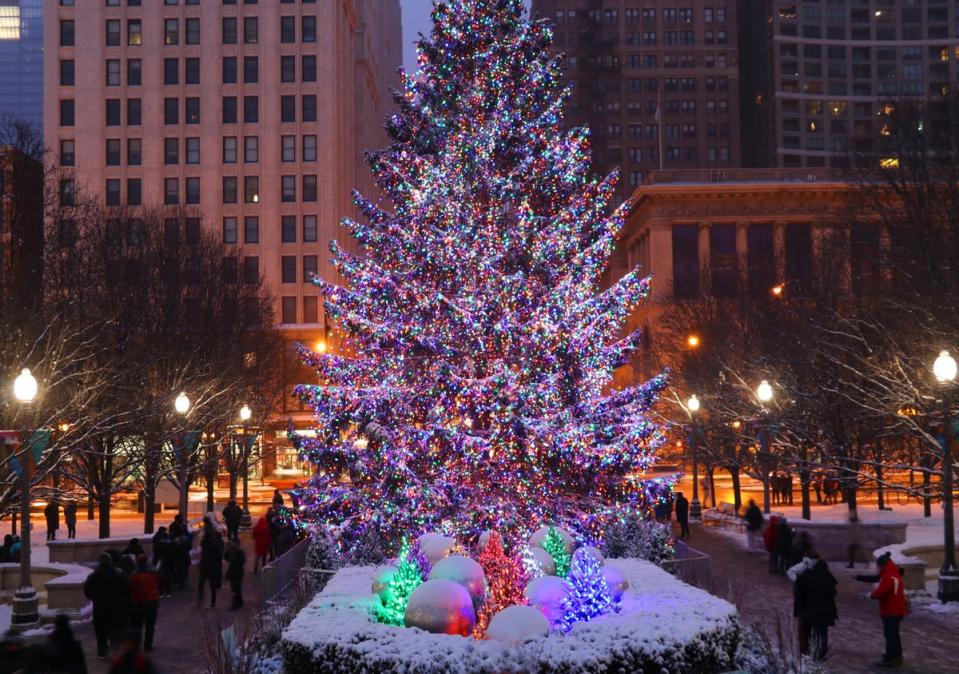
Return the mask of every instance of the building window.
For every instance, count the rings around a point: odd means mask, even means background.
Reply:
[[[281,160],[284,162],[295,162],[295,151],[296,141],[295,136],[289,135],[283,135],[281,138]]]
[[[60,140],[60,149],[59,160],[60,166],[75,166],[75,140]]]
[[[258,176],[246,176],[244,179],[244,203],[258,203],[259,199],[258,190]]]
[[[107,206],[120,206],[120,179],[107,179],[106,182],[105,198]]]
[[[74,46],[75,42],[75,23],[71,20],[60,20],[60,46]]]
[[[237,98],[234,96],[230,96],[222,98],[222,108],[223,124],[233,124],[237,123]]]
[[[698,225],[673,225],[672,232],[673,282],[673,294],[678,299],[691,299],[699,296],[699,285],[700,269],[699,264]]]
[[[164,178],[164,205],[179,205],[179,186],[177,178]]]
[[[248,256],[244,258],[243,272],[244,276],[244,283],[249,284],[255,284],[259,283],[259,265],[258,257],[254,256]]]
[[[258,83],[258,57],[254,56],[246,56],[243,61],[244,69],[244,83]]]
[[[105,162],[107,166],[119,166],[121,162],[120,139],[106,139],[106,153]]]
[[[200,97],[187,97],[185,100],[185,124],[200,124]]]
[[[236,284],[238,279],[237,258],[232,256],[223,258],[223,265],[222,269],[223,273],[223,282],[227,284]]]
[[[193,205],[200,203],[200,177],[188,177],[186,180],[186,203]]]
[[[304,242],[317,242],[317,216],[313,215],[307,215],[303,217],[303,236],[302,238]]]
[[[291,284],[296,283],[296,256],[281,256],[281,282],[285,284]]]
[[[710,251],[710,288],[712,296],[725,298],[734,297],[737,291],[738,279],[736,245],[736,224],[714,224],[709,227]]]
[[[259,242],[259,222],[257,216],[248,216],[244,218],[244,243],[249,244],[255,244]]]
[[[107,20],[105,33],[106,35],[106,46],[119,46],[121,43],[121,37],[120,20]]]
[[[132,138],[127,140],[127,164],[131,166],[138,166],[142,164],[142,141],[138,138]]]
[[[200,59],[195,57],[189,57],[185,59],[185,81],[187,85],[196,85],[200,84]]]
[[[306,82],[317,82],[317,63],[315,55],[306,55],[302,57],[302,66],[301,81]]]
[[[178,84],[179,78],[178,73],[179,67],[177,58],[164,58],[164,85],[174,85]]]
[[[281,217],[281,243],[296,243],[296,220],[295,216],[289,215]]]
[[[281,19],[281,43],[288,44],[295,43],[295,16],[283,16]]]
[[[237,150],[238,146],[236,137],[223,137],[223,163],[228,164],[233,164],[237,163]]]
[[[315,296],[308,296],[303,298],[304,323],[309,323],[313,324],[318,323],[318,298]]]
[[[295,56],[290,55],[281,56],[281,82],[288,83],[295,82]]]
[[[295,106],[296,108],[296,97],[293,95],[283,95],[281,98],[281,122],[287,123],[296,121]]]
[[[296,176],[290,175],[285,175],[281,177],[281,202],[295,202],[296,198]]]
[[[301,41],[304,43],[316,43],[316,27],[317,25],[315,16],[302,16]]]
[[[164,21],[164,44],[168,46],[178,45],[179,41],[179,21],[175,18],[169,18]]]
[[[317,202],[317,175],[302,175],[302,184],[303,202]]]
[[[225,176],[222,180],[222,189],[223,195],[222,202],[225,204],[233,204],[237,203],[237,178],[232,176]]]
[[[186,151],[186,163],[195,165],[200,163],[200,139],[197,137],[189,137],[185,139]]]
[[[256,44],[258,41],[258,21],[257,17],[244,17],[243,21],[244,37],[244,43],[249,44]]]
[[[222,82],[225,84],[235,84],[237,81],[237,61],[236,57],[231,56],[222,58]]]
[[[302,98],[302,122],[315,122],[317,119],[317,110],[316,95],[304,95]]]
[[[196,45],[200,44],[200,22],[199,18],[188,18],[185,20],[186,40],[186,45]]]
[[[106,126],[119,126],[121,123],[121,112],[120,99],[106,99]]]
[[[127,59],[127,86],[140,86],[142,83],[142,63],[140,59]]]
[[[237,219],[234,217],[225,217],[223,220],[223,244],[235,244],[238,242]]]
[[[237,21],[235,17],[222,18],[222,44],[237,44]]]
[[[246,136],[244,139],[244,163],[258,163],[258,136]]]
[[[140,179],[127,179],[127,204],[130,206],[139,206],[142,202],[142,185]]]
[[[284,324],[296,324],[296,317],[297,297],[283,297],[281,303],[281,322]]]
[[[314,135],[305,135],[303,138],[303,147],[302,158],[304,162],[315,162],[317,159],[317,137]]]
[[[127,100],[127,126],[140,126],[142,123],[142,103],[140,98],[132,98]]]
[[[71,179],[62,179],[59,184],[59,198],[61,206],[74,206],[76,199],[76,192],[75,181]]]
[[[303,257],[303,283],[313,283],[313,277],[317,275],[318,271],[318,259],[316,255],[307,255]]]
[[[185,236],[187,245],[193,246],[200,244],[200,218],[196,217],[189,217],[185,219]]]
[[[178,112],[179,106],[179,102],[177,98],[164,98],[164,125],[175,125],[179,124],[179,117]]]
[[[71,86],[75,85],[75,61],[71,59],[62,59],[60,62],[60,86]]]
[[[75,103],[73,99],[64,99],[60,101],[60,126],[74,126],[75,122]]]
[[[115,59],[108,59],[106,62],[106,86],[118,86],[121,84],[120,69],[120,61]]]
[[[244,123],[258,123],[258,96],[244,96]]]
[[[179,163],[179,159],[178,138],[164,138],[164,165],[175,165]]]

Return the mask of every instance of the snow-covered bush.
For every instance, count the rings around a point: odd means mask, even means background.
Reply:
[[[436,674],[502,674],[525,673],[544,674],[610,672],[657,672],[709,674],[731,670],[739,641],[739,627],[734,606],[701,590],[684,584],[654,565],[637,559],[606,560],[621,571],[630,582],[617,611],[576,625],[566,634],[556,632],[517,645],[425,632],[415,628],[395,627],[374,622],[370,617],[371,583],[383,567],[349,567],[342,569],[285,630],[281,644],[285,674],[305,674],[309,672],[350,673],[356,672]]]
[[[673,557],[674,551],[670,527],[655,521],[644,519],[639,513],[630,513],[614,521],[607,529],[605,533],[602,548],[604,555],[615,558],[638,558],[658,564]]]
[[[315,593],[321,591],[332,576],[332,574],[324,572],[338,570],[344,564],[337,542],[329,528],[317,527],[311,533],[311,538],[302,574],[304,586],[308,591]]]

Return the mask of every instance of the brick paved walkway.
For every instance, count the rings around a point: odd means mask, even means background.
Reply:
[[[871,587],[854,579],[855,573],[865,573],[867,567],[861,565],[855,570],[846,569],[844,563],[830,563],[830,569],[839,582],[837,599],[839,620],[828,636],[830,648],[827,664],[829,671],[837,674],[894,671],[912,674],[935,674],[959,671],[956,654],[959,637],[959,615],[935,615],[923,610],[907,616],[902,625],[905,666],[897,670],[874,667],[884,649],[877,603],[863,596]],[[728,598],[738,606],[744,624],[758,623],[772,626],[781,621],[782,612],[792,615],[792,585],[785,577],[768,573],[766,555],[750,555],[735,541],[702,525],[694,525],[689,545],[710,555],[712,592]]]

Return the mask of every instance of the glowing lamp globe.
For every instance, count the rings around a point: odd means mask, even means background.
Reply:
[[[954,381],[957,375],[957,364],[955,359],[946,350],[942,350],[936,359],[933,365],[933,373],[939,383],[946,383]]]
[[[239,412],[239,416],[241,421],[245,422],[249,421],[252,415],[252,411],[248,405],[243,405]]]
[[[757,388],[756,395],[760,402],[766,403],[772,400],[773,396],[773,389],[767,380],[763,380]]]
[[[186,394],[181,392],[176,398],[174,402],[174,406],[177,413],[184,415],[189,411],[190,407],[190,401]]]
[[[36,379],[28,368],[23,368],[15,380],[13,386],[14,395],[17,400],[23,403],[32,402],[36,397],[38,390],[38,385]]]
[[[687,402],[687,408],[690,413],[696,413],[700,410],[701,406],[701,402],[696,395],[692,395]]]

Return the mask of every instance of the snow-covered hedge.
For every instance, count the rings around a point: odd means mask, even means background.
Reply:
[[[502,674],[524,672],[546,673],[639,672],[707,674],[731,670],[739,640],[739,629],[734,605],[681,582],[651,563],[633,559],[606,560],[625,575],[630,585],[621,602],[620,611],[575,625],[569,634],[554,633],[516,646],[455,636],[431,634],[415,628],[396,627],[373,622],[370,615],[372,581],[382,567],[348,567],[340,570],[320,593],[286,628],[281,645],[286,674],[303,674],[315,672],[432,674],[451,673]]]

